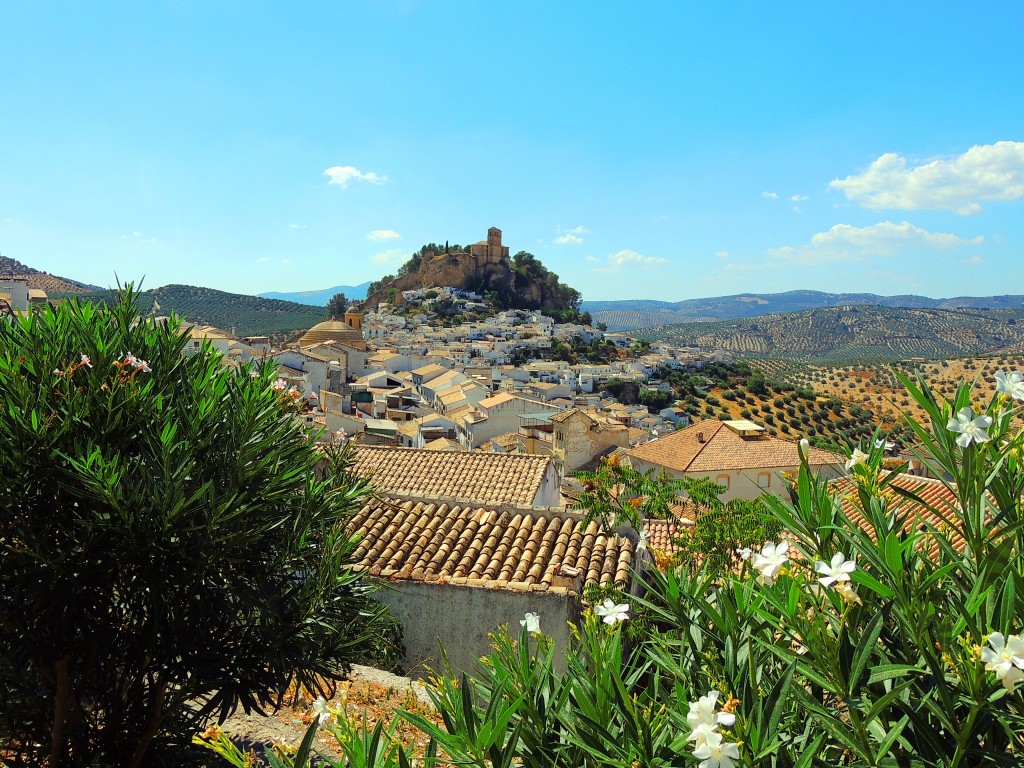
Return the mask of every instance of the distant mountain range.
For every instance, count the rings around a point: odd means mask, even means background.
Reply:
[[[1024,308],[1004,309],[984,309],[964,308],[951,309],[845,305],[713,322],[694,322],[656,327],[638,333],[641,338],[670,340],[679,344],[713,350],[724,350],[741,357],[780,358],[839,365],[857,362],[913,358],[940,359],[998,354],[1019,354],[1024,348]]]
[[[349,300],[362,300],[366,298],[370,282],[365,282],[355,286],[341,285],[326,289],[297,292],[266,292],[257,295],[261,298],[274,299],[309,305],[324,307],[333,296],[339,293],[344,293]]]
[[[730,320],[779,313],[796,312],[818,308],[864,305],[892,307],[950,309],[965,308],[1012,309],[1024,307],[1024,295],[1009,295],[982,297],[960,297],[936,299],[915,295],[882,296],[868,293],[831,293],[804,290],[770,294],[743,294],[669,302],[652,300],[584,301],[581,308],[591,313],[594,321],[607,323],[609,330],[631,331],[656,326],[693,322]]]

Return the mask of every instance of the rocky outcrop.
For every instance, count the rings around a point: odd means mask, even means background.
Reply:
[[[545,281],[536,279],[514,269],[513,261],[507,257],[483,257],[464,252],[447,253],[427,253],[423,255],[417,269],[399,277],[381,287],[368,297],[367,305],[372,307],[387,301],[393,289],[399,296],[402,291],[445,286],[471,291],[483,295],[493,292],[500,306],[530,309],[560,309],[565,307],[564,298]]]

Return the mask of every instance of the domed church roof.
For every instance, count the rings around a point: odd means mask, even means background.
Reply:
[[[352,342],[357,342],[359,346],[364,345],[364,339],[362,333],[344,322],[337,320],[327,320],[312,327],[299,339],[299,347],[306,347],[322,343],[339,342],[354,346]]]

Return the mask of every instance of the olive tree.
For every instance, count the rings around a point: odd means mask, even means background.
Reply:
[[[395,625],[372,595],[372,588],[351,566],[353,547],[344,525],[367,492],[367,486],[346,473],[347,457],[317,455],[271,367],[245,367],[233,372],[208,345],[190,357],[182,354],[189,337],[176,319],[164,324],[137,315],[135,295],[130,287],[103,309],[73,300],[21,318],[0,318],[0,687],[0,740],[20,764],[140,766],[155,739],[188,734],[208,717],[277,706],[290,684],[325,692],[357,659],[394,652]],[[327,462],[336,472],[316,471]]]

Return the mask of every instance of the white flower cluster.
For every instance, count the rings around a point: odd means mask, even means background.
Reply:
[[[816,561],[815,570],[819,575],[818,581],[821,587],[827,588],[832,587],[848,602],[860,602],[852,585],[850,575],[856,568],[855,560],[849,560],[841,553],[835,553],[829,563]],[[778,543],[766,542],[759,553],[753,554],[753,566],[759,582],[768,585],[773,584],[779,572],[789,561],[788,555],[790,543],[784,539]],[[738,550],[742,559],[747,560],[752,554],[749,549]]]
[[[699,768],[732,768],[739,759],[739,749],[737,743],[725,741],[722,733],[718,730],[720,725],[727,728],[735,724],[736,716],[730,712],[716,711],[719,694],[718,690],[712,690],[705,696],[701,697],[698,701],[690,703],[686,721],[692,730],[686,740],[694,742],[693,756],[700,760]]]
[[[993,632],[988,638],[989,648],[981,649],[981,660],[986,664],[985,669],[995,674],[1009,692],[1013,693],[1017,684],[1024,681],[1024,639],[1019,635],[1011,635],[1007,638],[1001,632]]]

